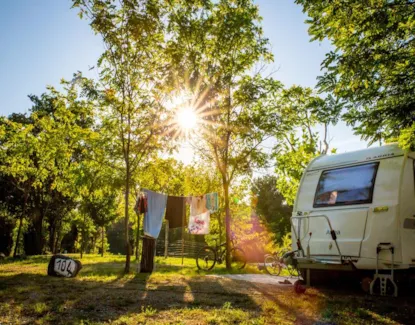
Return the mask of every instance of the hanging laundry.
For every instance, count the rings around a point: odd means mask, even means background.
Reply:
[[[203,235],[209,234],[210,218],[210,213],[211,212],[207,211],[203,213],[198,215],[191,215],[189,219],[189,224],[188,229],[190,234]]]
[[[169,228],[175,228],[182,227],[187,225],[185,215],[186,217],[186,212],[185,197],[169,196],[168,195],[166,210],[165,219],[169,221]]]
[[[144,194],[140,193],[137,197],[136,202],[136,206],[135,204],[134,210],[137,214],[141,214],[147,212],[147,198]]]
[[[158,193],[145,189],[144,192],[147,198],[147,211],[144,217],[144,235],[157,239],[161,230],[162,222],[165,211],[167,200],[167,195],[162,194]]]
[[[202,196],[197,196],[189,197],[186,201],[189,205],[190,203],[190,215],[193,216],[199,215],[206,212],[207,211],[206,204],[206,199],[204,195],[200,195]]]
[[[206,208],[212,213],[216,212],[218,209],[218,193],[209,193],[205,195],[206,197]]]

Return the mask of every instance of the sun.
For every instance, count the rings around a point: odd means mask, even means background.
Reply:
[[[169,117],[166,121],[165,125],[166,127],[164,134],[169,136],[178,141],[187,141],[190,139],[200,138],[207,135],[212,135],[209,126],[215,126],[221,124],[215,119],[221,112],[212,106],[212,101],[205,98],[207,90],[200,91],[198,84],[193,91],[188,90],[180,85],[177,85],[177,89],[164,99],[163,104],[169,113],[168,112]]]
[[[197,123],[197,116],[196,112],[192,109],[188,107],[184,107],[186,108],[182,108],[177,111],[177,122],[179,126],[183,129],[188,131],[193,129],[196,127]]]

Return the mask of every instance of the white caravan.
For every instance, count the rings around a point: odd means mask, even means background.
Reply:
[[[328,275],[334,271],[356,271],[360,278],[366,278],[368,288],[372,291],[374,283],[379,280],[377,290],[386,295],[386,287],[392,287],[392,294],[397,295],[397,289],[394,279],[397,275],[407,279],[415,266],[415,152],[406,153],[394,144],[341,154],[325,155],[315,158],[306,169],[301,180],[292,215],[292,228],[293,248],[298,268],[303,271],[307,270],[308,280],[313,279],[313,274]]]

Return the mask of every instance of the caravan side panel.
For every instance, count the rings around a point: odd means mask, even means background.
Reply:
[[[413,159],[407,158],[404,173],[402,185],[402,190],[400,200],[400,218],[397,227],[400,234],[401,241],[400,242],[401,249],[398,253],[402,253],[402,262],[408,266],[415,266],[415,200],[414,167],[415,167]]]
[[[373,202],[369,209],[364,238],[362,242],[361,251],[361,258],[356,264],[357,268],[372,269],[376,268],[376,248],[379,243],[393,243],[398,251],[400,248],[400,243],[398,230],[399,202],[400,183],[404,157],[398,157],[380,160],[375,186],[373,198]],[[382,251],[379,258],[385,262],[391,261],[390,254],[386,251]],[[400,251],[395,257],[396,262],[402,261]],[[376,208],[381,208],[388,207],[384,211],[376,212]]]

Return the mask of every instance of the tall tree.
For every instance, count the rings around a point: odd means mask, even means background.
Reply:
[[[126,256],[125,273],[130,272],[130,261],[131,249],[129,237],[129,216],[131,180],[140,163],[150,152],[160,148],[160,141],[166,127],[166,116],[163,104],[164,97],[160,90],[164,76],[165,64],[163,47],[165,42],[164,38],[162,6],[163,1],[153,0],[122,0],[117,3],[113,1],[89,0],[73,0],[73,7],[78,8],[81,19],[84,15],[90,22],[91,28],[102,37],[106,49],[98,61],[99,75],[98,84],[87,87],[88,94],[103,111],[102,117],[103,125],[114,134],[114,152],[122,162],[124,182],[125,204],[125,236]]]
[[[0,126],[0,143],[3,150],[1,150],[0,172],[4,188],[1,199],[3,204],[12,215],[18,214],[19,218],[19,222],[17,236],[15,240],[15,247],[13,255],[16,256],[19,247],[22,228],[23,220],[26,215],[30,191],[33,185],[37,183],[37,176],[41,177],[37,172],[32,163],[31,156],[35,146],[34,140],[31,134],[33,126],[27,125],[28,119],[27,118],[24,125],[9,119],[2,119]],[[8,191],[4,191],[7,187]]]
[[[173,36],[169,43],[168,52],[172,54],[172,70],[177,73],[171,78],[179,85],[185,85],[194,96],[193,105],[200,116],[199,137],[201,141],[195,144],[204,158],[213,162],[221,175],[224,194],[227,254],[226,263],[230,267],[229,253],[230,249],[230,214],[229,189],[232,182],[238,174],[246,172],[257,163],[264,163],[265,157],[259,146],[266,138],[272,122],[271,109],[272,105],[268,95],[279,90],[281,86],[279,82],[261,78],[259,73],[252,75],[252,68],[262,60],[271,60],[272,56],[268,49],[268,40],[264,38],[260,24],[261,19],[258,7],[250,0],[222,0],[218,1],[175,1],[176,5],[171,11],[169,27]]]
[[[336,49],[328,53],[322,64],[325,72],[318,83],[322,90],[329,91],[353,104],[353,108],[344,115],[344,119],[355,127],[355,132],[371,142],[400,137],[401,146],[408,147],[415,145],[415,125],[414,120],[415,108],[415,14],[415,0],[364,0],[360,1],[296,0],[310,18],[307,22],[310,26],[309,32],[313,40],[321,41],[328,38]]]
[[[0,175],[0,252],[8,256],[10,255],[12,249],[13,243],[13,230],[16,225],[16,220],[15,216],[21,216],[21,193],[12,185],[12,181],[11,177],[4,175]],[[0,159],[0,165],[1,163],[1,157]]]
[[[344,102],[339,99],[329,95],[324,99],[320,97],[311,89],[298,86],[294,86],[284,90],[278,100],[279,106],[280,122],[279,126],[274,129],[274,135],[278,142],[274,149],[273,154],[276,160],[276,170],[277,179],[276,184],[279,191],[282,194],[289,205],[293,205],[301,177],[309,162],[315,157],[322,154],[327,154],[329,150],[329,126],[337,124],[341,110],[344,106]],[[318,127],[322,132],[318,133]]]
[[[109,193],[104,191],[95,191],[94,195],[92,195],[87,199],[83,202],[82,206],[83,212],[89,215],[89,216],[97,226],[101,228],[101,256],[104,256],[105,248],[105,227],[117,218],[117,195],[113,193]]]
[[[27,253],[34,254],[42,254],[44,241],[43,230],[43,223],[46,217],[52,226],[51,230],[55,228],[54,223],[55,218],[66,211],[65,203],[61,198],[70,198],[73,191],[72,183],[73,172],[78,166],[74,158],[75,154],[87,139],[90,132],[89,126],[90,112],[86,102],[78,98],[78,90],[76,85],[63,81],[63,91],[59,92],[52,88],[40,97],[30,96],[33,106],[29,117],[13,115],[8,119],[4,119],[0,127],[1,144],[4,151],[0,166],[0,173],[7,176],[16,190],[22,192],[22,205],[20,212],[18,234],[15,247],[18,247],[21,231],[22,219],[28,215],[30,220],[28,233],[25,234]],[[54,229],[51,234],[53,238]]]
[[[283,236],[290,231],[290,221],[292,208],[286,204],[284,197],[279,192],[276,185],[277,181],[276,177],[268,175],[254,180],[252,190],[255,195],[257,200],[256,211],[261,221],[266,225],[268,229],[273,235],[275,242],[281,243]]]

